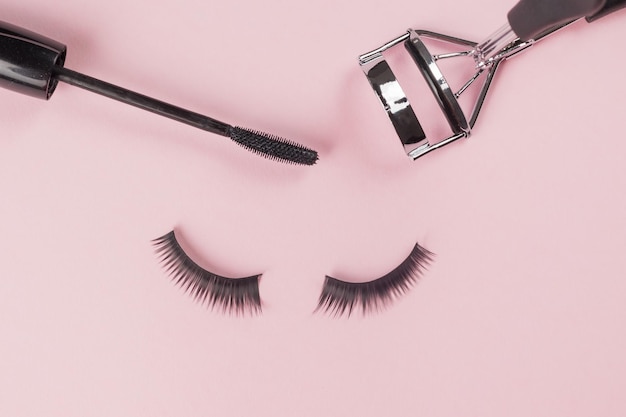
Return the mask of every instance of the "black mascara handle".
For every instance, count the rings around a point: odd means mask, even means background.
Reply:
[[[24,94],[43,99],[49,99],[55,89],[58,82],[53,73],[54,68],[63,66],[66,54],[66,45],[38,34],[5,22],[0,21],[0,86]]]
[[[222,136],[229,136],[231,127],[225,123],[214,119],[114,85],[76,72],[63,67],[67,49],[64,44],[17,26],[0,21],[0,86],[21,93],[41,99],[49,99],[60,81],[79,87],[134,106]]]
[[[54,79],[118,101],[194,127],[205,131],[224,136],[229,136],[230,132],[231,126],[225,123],[212,118],[165,102],[127,89],[77,72],[63,67],[57,66],[52,69]]]
[[[626,0],[607,0],[605,6],[594,14],[586,17],[586,20],[590,23],[598,19],[608,15],[621,9],[626,7]]]

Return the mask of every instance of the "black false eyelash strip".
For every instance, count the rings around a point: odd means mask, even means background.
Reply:
[[[176,237],[175,232],[173,231],[152,241],[156,252],[164,268],[174,282],[199,302],[206,305],[212,309],[217,308],[226,313],[241,315],[246,313],[257,314],[261,312],[261,302],[259,292],[259,282],[260,274],[243,278],[229,278],[215,274],[201,267],[190,258],[183,250]]]
[[[347,282],[326,275],[322,291],[315,311],[321,310],[336,316],[346,315],[350,316],[358,307],[365,314],[381,310],[394,300],[404,294],[415,285],[427,267],[433,260],[434,254],[421,246],[417,243],[407,258],[396,268],[382,277],[368,282],[358,283]]]

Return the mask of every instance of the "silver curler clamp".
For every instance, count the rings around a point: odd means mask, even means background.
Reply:
[[[406,33],[375,50],[360,56],[359,61],[361,67],[384,107],[408,155],[415,159],[431,151],[461,138],[468,137],[476,117],[472,117],[469,123],[457,99],[470,84],[457,93],[453,92],[436,62],[439,59],[451,57],[451,55],[444,56],[432,56],[420,37],[429,37],[454,43],[467,47],[474,48],[477,44],[473,42],[427,31],[417,31],[409,29]],[[427,82],[447,120],[451,131],[451,136],[431,143],[416,116],[407,97],[386,60],[382,52],[403,43]],[[468,52],[461,52],[453,56],[467,56]],[[474,110],[477,116],[480,105]]]
[[[359,64],[386,111],[408,156],[415,159],[459,139],[469,137],[478,117],[495,74],[503,61],[525,50],[536,42],[582,18],[590,22],[625,7],[626,0],[521,0],[508,14],[508,22],[485,40],[479,43],[431,31],[410,29],[402,35],[378,48],[359,57]],[[449,136],[433,141],[428,138],[400,84],[383,55],[384,52],[402,43],[424,78],[446,119],[450,132]],[[473,76],[455,90],[448,82],[439,67],[438,60],[460,58],[473,67]],[[458,99],[479,79],[482,83],[470,112],[465,113]],[[458,51],[432,55],[424,42],[430,40],[445,44]]]

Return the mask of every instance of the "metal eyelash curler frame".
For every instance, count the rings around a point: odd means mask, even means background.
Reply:
[[[508,22],[484,41],[479,43],[431,31],[409,29],[406,33],[374,50],[359,56],[359,64],[386,111],[408,156],[415,159],[459,139],[469,137],[478,117],[493,79],[501,63],[525,50],[540,40],[582,18],[592,22],[626,6],[626,0],[522,0],[507,14]],[[384,52],[402,43],[425,79],[448,123],[452,135],[435,142],[430,142],[391,68],[383,56]],[[469,58],[474,66],[475,74],[456,91],[452,89],[439,67],[436,61],[453,58]],[[484,79],[471,113],[465,114],[458,100],[465,91],[480,78]],[[432,55],[423,39],[431,39],[462,47],[463,51]]]

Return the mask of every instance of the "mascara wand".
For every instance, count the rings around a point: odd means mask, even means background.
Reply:
[[[318,158],[317,152],[304,146],[270,134],[233,126],[223,122],[123,88],[63,67],[67,49],[65,45],[43,36],[5,22],[0,22],[0,86],[21,93],[46,100],[50,98],[59,81],[84,89],[192,126],[213,133],[227,137],[250,151],[270,159],[294,164],[311,165],[315,164]]]

